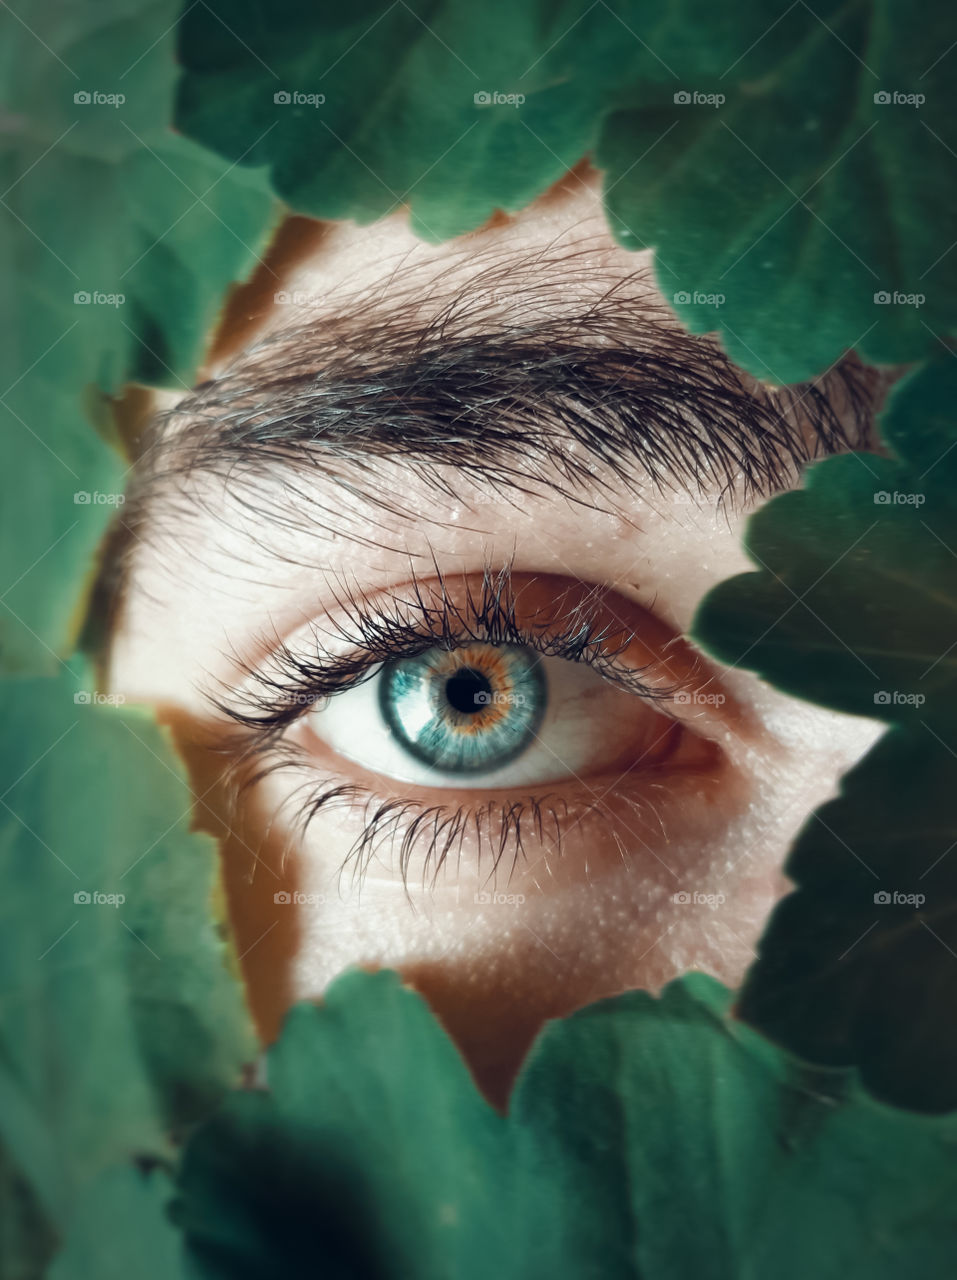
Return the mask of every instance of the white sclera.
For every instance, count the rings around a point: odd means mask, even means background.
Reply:
[[[368,770],[393,779],[426,787],[468,790],[513,788],[584,777],[616,764],[629,751],[636,761],[644,752],[659,752],[672,722],[635,695],[614,686],[586,664],[559,658],[542,658],[541,664],[547,687],[547,703],[539,730],[525,751],[500,768],[476,774],[447,773],[411,756],[392,732],[383,717],[379,703],[380,667],[363,684],[332,697],[325,705],[309,713],[308,724],[313,733],[332,750]]]

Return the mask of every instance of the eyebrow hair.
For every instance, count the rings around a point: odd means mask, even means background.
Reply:
[[[251,348],[214,380],[200,385],[157,425],[145,467],[152,479],[199,470],[235,477],[278,465],[334,471],[346,462],[357,484],[373,459],[399,459],[424,486],[447,487],[446,467],[499,490],[541,487],[573,497],[607,476],[632,485],[643,480],[662,493],[681,487],[752,499],[781,489],[811,458],[859,446],[866,437],[874,406],[874,374],[851,356],[817,380],[791,387],[771,387],[744,376],[710,339],[688,335],[648,296],[646,271],[622,279],[610,271],[582,283],[582,253],[558,256],[512,252],[460,281],[455,269],[431,284],[431,312],[423,318],[414,280],[397,280],[342,303],[291,329],[277,329]],[[573,300],[554,313],[552,299],[564,289]],[[591,297],[576,297],[575,283],[590,285]],[[376,501],[374,483],[362,496]]]
[[[192,480],[216,475],[263,524],[279,522],[274,477],[311,477],[339,489],[352,510],[359,501],[403,517],[401,493],[383,481],[380,463],[393,461],[418,485],[454,499],[465,480],[501,495],[547,492],[593,507],[612,482],[666,493],[714,494],[716,503],[747,501],[791,485],[803,464],[816,457],[861,446],[869,437],[881,376],[851,355],[816,380],[786,388],[763,384],[739,371],[711,338],[686,334],[653,293],[647,269],[623,275],[614,264],[597,266],[587,241],[535,250],[465,250],[437,273],[400,263],[389,275],[360,291],[331,293],[293,326],[278,325],[150,425],[121,518],[104,549],[96,599],[112,616],[133,544],[166,509],[178,526],[200,506]]]

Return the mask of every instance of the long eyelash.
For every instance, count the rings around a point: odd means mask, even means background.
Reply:
[[[342,588],[334,595],[344,620],[330,629],[336,640],[348,646],[348,652],[330,652],[314,627],[309,655],[283,644],[275,651],[269,671],[247,669],[248,683],[242,694],[211,699],[218,710],[237,725],[239,736],[221,748],[234,756],[231,801],[275,771],[303,764],[303,749],[288,739],[286,730],[316,703],[367,680],[381,663],[397,656],[414,656],[436,646],[452,649],[469,642],[527,645],[545,655],[588,664],[607,680],[637,696],[659,700],[672,698],[680,685],[651,685],[641,676],[648,668],[634,669],[618,660],[635,638],[631,628],[599,621],[598,614],[605,592],[598,587],[567,609],[561,596],[533,626],[521,624],[510,564],[496,571],[486,566],[480,585],[467,587],[463,598],[453,598],[449,584],[436,565],[426,585],[412,573],[406,594],[391,594],[373,610],[357,593]],[[489,879],[494,880],[510,853],[511,873],[525,855],[525,841],[532,832],[540,844],[549,839],[553,854],[560,856],[568,803],[555,793],[460,806],[397,798],[383,800],[360,785],[325,779],[319,785],[308,780],[284,802],[294,806],[287,848],[296,834],[302,836],[318,813],[339,806],[361,811],[361,831],[342,862],[340,877],[351,867],[352,881],[360,883],[371,862],[387,850],[408,889],[413,860],[422,854],[422,883],[434,885],[444,866],[459,860],[466,835],[475,833],[481,862],[490,857]],[[600,799],[584,808],[600,816],[604,813]]]
[[[354,591],[342,590],[333,594],[343,620],[330,626],[338,651],[331,651],[314,625],[308,654],[283,643],[275,650],[267,670],[247,669],[248,682],[241,695],[212,699],[218,710],[248,730],[265,736],[266,746],[315,705],[370,678],[381,663],[397,658],[412,658],[432,648],[453,649],[472,642],[528,646],[545,656],[587,663],[601,676],[635,696],[659,700],[673,697],[678,685],[650,684],[642,675],[652,666],[636,669],[618,661],[635,639],[635,632],[624,625],[599,621],[598,615],[604,592],[599,587],[567,609],[559,597],[547,615],[536,615],[532,626],[518,620],[519,594],[514,589],[510,564],[496,571],[486,567],[479,587],[468,586],[463,600],[454,598],[447,580],[435,566],[427,587],[412,573],[407,595],[390,594],[374,609]]]
[[[509,802],[491,801],[471,806],[436,804],[404,799],[381,800],[359,785],[332,783],[317,789],[308,784],[308,800],[297,810],[294,829],[303,834],[318,812],[338,805],[352,809],[361,805],[361,831],[340,866],[340,878],[350,867],[352,882],[360,884],[371,863],[385,850],[399,871],[408,893],[413,863],[418,854],[422,859],[422,886],[434,888],[443,867],[460,864],[462,845],[467,835],[474,832],[482,860],[487,852],[492,860],[485,881],[493,883],[510,852],[509,878],[525,855],[525,840],[531,832],[540,844],[549,838],[554,855],[561,856],[564,826],[568,816],[568,804],[559,795],[527,796]],[[598,803],[590,807],[600,813]]]

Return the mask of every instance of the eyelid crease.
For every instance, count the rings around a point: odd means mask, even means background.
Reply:
[[[216,711],[253,735],[253,750],[265,750],[294,723],[317,704],[370,678],[381,664],[395,658],[412,658],[432,648],[456,649],[467,643],[526,646],[545,656],[586,663],[608,682],[640,698],[665,702],[686,687],[681,680],[651,683],[643,677],[656,663],[636,668],[620,660],[636,639],[637,629],[599,616],[606,589],[595,587],[565,610],[571,590],[558,597],[549,613],[540,619],[538,610],[528,621],[520,616],[521,588],[516,589],[510,564],[494,571],[487,565],[477,586],[466,577],[464,593],[457,593],[436,564],[428,581],[422,583],[413,570],[406,596],[393,591],[379,597],[384,603],[373,605],[350,589],[334,595],[344,620],[332,623],[332,633],[346,650],[334,653],[322,641],[315,623],[311,629],[312,652],[305,653],[287,641],[279,644],[263,667],[246,667],[246,686],[211,699]]]

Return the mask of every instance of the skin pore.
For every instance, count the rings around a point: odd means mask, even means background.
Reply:
[[[865,440],[872,390],[863,370],[789,396],[727,367],[714,343],[683,334],[653,280],[650,256],[618,249],[605,227],[595,174],[577,170],[528,210],[443,246],[415,241],[400,213],[368,228],[316,225],[307,251],[293,262],[274,259],[217,338],[202,384],[191,397],[174,397],[143,452],[119,536],[124,551],[107,680],[113,691],[156,706],[188,762],[200,824],[219,837],[232,927],[254,1015],[264,1040],[273,1040],[289,1003],[319,995],[345,966],[394,967],[430,1001],[488,1096],[499,1104],[542,1021],[627,988],[659,986],[692,967],[736,985],[752,959],[768,911],[787,886],[779,869],[796,830],[877,735],[873,724],[812,707],[778,693],[744,670],[718,668],[685,638],[697,603],[712,584],[751,567],[740,546],[744,520],[770,489],[796,484],[801,459],[818,453],[824,401],[831,449]],[[468,650],[491,701],[467,727],[479,736],[526,705],[487,692],[522,678],[523,665],[499,669],[503,643],[541,659],[549,690],[526,748],[487,773],[440,770],[403,752],[383,714],[381,662]],[[767,445],[767,424],[776,423],[781,448]]]

